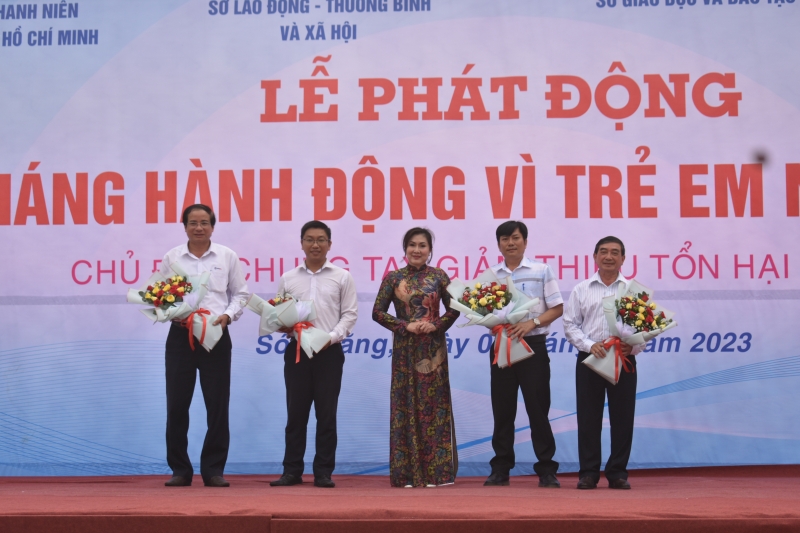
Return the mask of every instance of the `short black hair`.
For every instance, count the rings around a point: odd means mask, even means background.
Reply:
[[[527,226],[522,221],[508,221],[499,225],[496,230],[496,238],[498,243],[500,242],[500,238],[504,236],[510,237],[518,228],[524,240],[527,240],[528,234]]]
[[[304,237],[306,232],[311,229],[320,229],[324,230],[329,240],[331,239],[331,229],[324,223],[317,220],[313,220],[306,223],[302,226],[301,233],[301,241]]]
[[[429,229],[420,227],[415,227],[408,230],[405,234],[403,238],[403,252],[407,249],[412,238],[418,235],[422,235],[426,238],[428,245],[432,252],[433,248],[433,242],[434,238],[432,233]],[[432,253],[431,254],[427,261],[429,264],[432,257]]]
[[[216,223],[216,219],[215,215],[213,211],[210,207],[203,204],[194,204],[189,206],[183,211],[182,218],[182,222],[185,228],[188,224],[188,218],[190,213],[195,210],[200,210],[204,211],[209,214],[210,218],[210,222],[212,229]]]
[[[624,258],[625,254],[625,247],[623,243],[619,238],[612,236],[608,236],[599,240],[595,247],[594,254],[597,254],[601,245],[609,243],[615,243],[620,245],[621,249],[621,253]]]

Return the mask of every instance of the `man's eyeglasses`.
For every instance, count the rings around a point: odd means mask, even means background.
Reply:
[[[330,241],[326,238],[315,239],[305,238],[301,241],[306,245],[311,246],[315,244],[319,246],[323,246]]]
[[[211,225],[209,221],[203,220],[205,221],[196,222],[198,221],[192,221],[187,223],[187,227],[194,228],[198,227],[199,226],[205,228],[209,227]]]

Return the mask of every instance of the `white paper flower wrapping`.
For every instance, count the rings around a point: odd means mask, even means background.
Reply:
[[[183,301],[165,310],[145,303],[139,293],[154,283],[165,281],[173,275],[165,276],[159,272],[155,272],[140,289],[129,289],[127,293],[127,301],[131,303],[149,306],[144,309],[140,309],[141,313],[154,322],[168,322],[178,320],[184,321],[192,314],[192,330],[193,334],[207,351],[211,351],[221,338],[224,330],[221,325],[211,325],[219,317],[199,307],[208,290],[208,283],[210,272],[205,272],[199,276],[188,276],[176,261],[168,267],[176,275],[183,277],[192,284],[192,292],[183,296]],[[195,312],[202,309],[205,313]]]
[[[514,286],[512,279],[508,277],[504,280],[499,280],[492,269],[488,269],[470,282],[464,282],[456,278],[448,285],[447,290],[451,296],[450,307],[458,311],[468,319],[467,323],[457,325],[461,327],[479,325],[489,328],[495,336],[495,361],[501,369],[532,356],[533,351],[524,340],[509,339],[506,326],[516,324],[527,316],[530,308],[539,303],[539,298],[532,299]],[[503,309],[495,310],[490,314],[484,316],[474,312],[470,307],[458,301],[466,290],[470,289],[477,283],[485,283],[506,284],[512,300]]]
[[[632,326],[623,323],[618,318],[616,301],[625,296],[631,296],[645,292],[649,295],[650,299],[654,300],[653,290],[632,279],[626,288],[622,284],[618,289],[617,294],[603,298],[603,310],[609,329],[612,338],[617,337],[623,342],[632,346],[645,343],[677,325],[674,319],[674,313],[656,304],[655,313],[664,312],[666,318],[673,320],[665,328],[647,332],[636,332]],[[582,362],[615,386],[618,382],[620,374],[627,364],[627,359],[618,353],[615,345],[608,345],[606,358],[599,358],[591,355]]]
[[[292,298],[273,306],[267,301],[253,293],[245,303],[245,307],[260,316],[259,335],[264,336],[274,333],[281,328],[290,328],[294,329],[292,336],[297,339],[299,345],[296,362],[299,362],[299,348],[303,350],[309,358],[313,358],[314,354],[322,350],[331,340],[330,334],[315,327],[311,323],[316,317],[314,301],[299,301]]]

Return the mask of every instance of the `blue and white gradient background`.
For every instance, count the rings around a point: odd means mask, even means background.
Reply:
[[[10,20],[0,20],[0,31],[99,29],[98,46],[0,47],[0,173],[12,174],[12,210],[29,163],[38,160],[52,222],[52,174],[115,171],[125,176],[125,225],[102,225],[48,225],[0,226],[5,251],[0,277],[0,475],[98,475],[169,473],[164,457],[165,410],[163,356],[166,326],[149,324],[123,297],[128,285],[105,274],[102,283],[74,284],[70,270],[77,260],[126,262],[128,278],[138,258],[143,272],[184,237],[180,224],[145,224],[145,172],[178,170],[180,203],[192,158],[201,158],[216,203],[218,169],[293,168],[294,200],[291,222],[219,223],[213,238],[251,261],[294,263],[299,254],[299,227],[314,215],[311,188],[314,167],[337,167],[351,176],[363,155],[375,155],[379,168],[459,166],[467,175],[467,220],[402,220],[377,219],[375,234],[365,234],[352,212],[333,222],[333,253],[347,258],[359,289],[360,317],[346,361],[339,411],[338,473],[388,474],[389,358],[390,333],[371,322],[371,305],[388,257],[400,258],[402,231],[421,221],[436,232],[435,260],[445,255],[469,259],[473,271],[482,253],[497,259],[484,167],[522,164],[518,154],[531,153],[537,167],[537,218],[530,221],[529,255],[551,255],[570,263],[579,255],[579,273],[566,269],[558,282],[565,297],[584,276],[584,257],[600,237],[615,233],[627,243],[628,260],[623,271],[646,283],[656,288],[656,299],[678,314],[680,346],[659,344],[640,358],[636,425],[631,468],[800,462],[797,390],[800,383],[800,343],[796,323],[800,305],[798,219],[785,217],[785,163],[800,161],[799,4],[778,4],[669,6],[597,8],[595,1],[431,0],[431,11],[371,13],[327,13],[327,0],[311,1],[311,14],[267,15],[233,16],[211,16],[208,1],[81,1],[78,19],[41,20]],[[257,340],[257,316],[247,313],[233,327],[230,474],[281,471],[285,402],[279,338]],[[563,179],[555,174],[556,164],[631,166],[637,145],[651,147],[649,163],[657,165],[656,196],[646,201],[659,209],[659,219],[589,219],[585,189],[580,192],[580,218],[564,219]],[[490,121],[398,121],[399,99],[381,109],[381,121],[361,123],[359,78],[444,77],[439,106],[446,109],[452,89],[448,81],[474,63],[470,76],[482,77]],[[487,474],[492,426],[486,330],[452,328],[451,368],[461,475]],[[683,219],[679,217],[678,166],[682,164],[750,163],[755,149],[770,155],[764,170],[765,217]],[[595,107],[578,120],[546,120],[545,75],[573,73],[596,85],[617,60],[643,88],[644,104],[620,133]],[[692,81],[708,72],[734,72],[742,97],[738,117],[704,118],[689,104],[686,118],[645,119],[644,73],[690,73]],[[282,79],[278,110],[302,99],[296,80],[310,78],[313,57],[330,55],[327,71],[339,81],[338,122],[261,124],[264,101],[261,80]],[[559,320],[552,327],[552,421],[563,471],[577,470],[574,376],[575,352],[565,347]],[[488,91],[489,77],[527,75],[528,91],[516,94],[520,120],[498,121],[501,98]],[[720,277],[677,279],[670,264],[688,240],[694,257],[719,255]],[[351,41],[304,41],[304,25],[341,23],[358,24],[358,39]],[[521,398],[517,421],[517,473],[531,473],[534,459]],[[191,411],[190,456],[199,461],[205,415],[199,385]],[[730,352],[706,341],[693,353],[696,333],[736,336]],[[734,274],[733,255],[755,256],[755,277]],[[273,294],[278,282],[265,272],[248,286],[260,294]],[[281,41],[280,26],[297,22],[301,41]],[[779,275],[757,276],[766,253],[774,257]],[[661,280],[651,255],[669,254]],[[380,256],[374,280],[366,256]],[[713,191],[713,176],[695,179]],[[314,442],[310,437],[306,460],[313,458]],[[695,203],[714,206],[711,195]],[[518,200],[511,217],[522,216]]]

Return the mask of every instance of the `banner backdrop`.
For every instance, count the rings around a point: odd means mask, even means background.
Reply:
[[[302,261],[299,228],[310,219],[326,220],[333,230],[330,259],[353,273],[359,293],[359,322],[344,344],[346,362],[340,403],[337,472],[387,474],[391,334],[370,320],[374,298],[383,275],[403,264],[402,234],[415,224],[431,228],[436,235],[433,263],[453,277],[470,279],[500,259],[493,231],[505,219],[523,219],[529,227],[528,256],[551,265],[566,300],[574,286],[594,273],[593,246],[609,233],[624,239],[628,254],[622,273],[655,288],[657,301],[676,312],[680,326],[652,342],[638,359],[639,387],[631,468],[800,462],[799,343],[800,91],[798,4],[791,0],[470,0],[176,0],[0,2],[0,230],[5,254],[0,266],[0,475],[165,474],[164,324],[152,325],[124,300],[127,288],[142,285],[168,249],[186,241],[178,213],[195,201],[214,206],[219,221],[212,239],[238,252],[251,292],[274,295],[280,275]],[[281,472],[286,414],[282,354],[288,342],[280,335],[258,338],[258,316],[247,312],[233,327],[230,473]],[[488,330],[451,328],[448,339],[461,474],[487,474],[492,453]],[[552,374],[552,421],[563,471],[577,471],[574,369],[577,353],[565,340],[560,319],[548,337]],[[521,397],[517,418],[517,473],[531,473],[534,458]],[[206,426],[199,386],[191,409],[190,454],[197,462]]]

